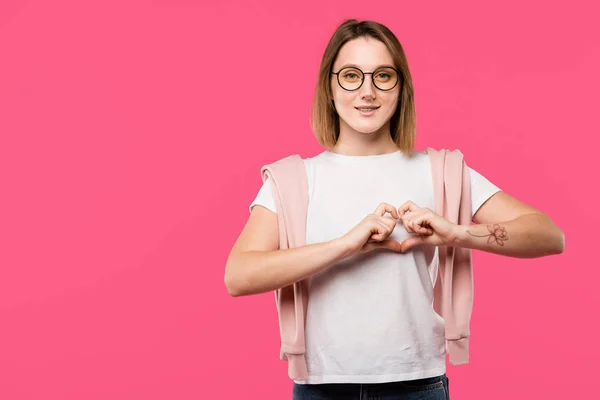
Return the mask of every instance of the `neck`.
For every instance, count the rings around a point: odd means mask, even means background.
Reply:
[[[340,134],[336,143],[329,151],[343,155],[358,156],[387,154],[400,150],[394,142],[391,137],[389,122],[376,131],[370,132],[359,132],[342,122],[340,126]]]

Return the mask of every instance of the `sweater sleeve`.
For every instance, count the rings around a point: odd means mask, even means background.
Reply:
[[[255,205],[260,205],[270,210],[276,214],[276,207],[275,200],[273,195],[271,181],[270,176],[263,184],[258,192],[256,197],[249,207],[249,211],[252,212],[252,207]]]
[[[486,201],[494,194],[501,190],[500,188],[488,180],[488,179],[472,168],[469,167],[470,171],[471,190],[472,212],[472,218],[480,207]]]

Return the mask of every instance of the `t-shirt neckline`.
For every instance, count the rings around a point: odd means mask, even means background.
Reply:
[[[325,150],[322,154],[325,158],[336,161],[349,163],[368,162],[375,162],[384,161],[392,159],[396,159],[400,158],[404,155],[401,150],[393,151],[395,152],[373,155],[346,155],[333,152],[329,150]]]

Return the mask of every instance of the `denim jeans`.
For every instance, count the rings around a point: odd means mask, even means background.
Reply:
[[[380,383],[361,384],[357,383],[300,384],[294,382],[293,391],[293,400],[402,400],[450,400],[449,391],[449,380],[445,373],[438,376],[414,380]]]

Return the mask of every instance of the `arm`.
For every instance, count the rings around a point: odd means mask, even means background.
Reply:
[[[502,191],[495,194],[484,203],[473,217],[473,221],[477,225],[457,225],[456,239],[455,246],[459,247],[475,249],[502,255],[521,258],[532,258],[563,253],[565,246],[565,235],[551,220],[548,216],[540,211],[521,202]]]
[[[333,264],[345,258],[348,254],[346,247],[340,239],[293,248],[280,250],[278,228],[277,214],[261,206],[255,206],[247,223],[235,244],[227,260],[225,274],[225,284],[229,294],[235,297],[262,293],[275,290],[289,285],[304,279],[329,267]]]

